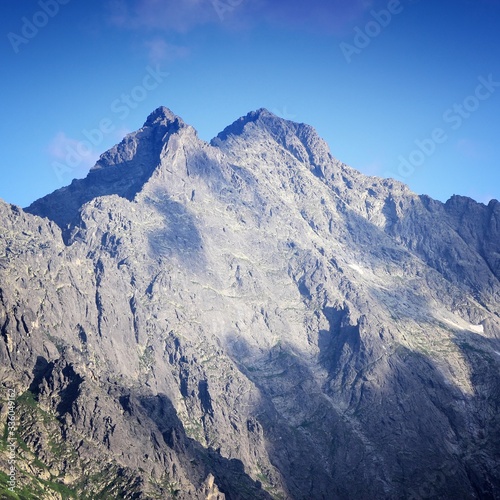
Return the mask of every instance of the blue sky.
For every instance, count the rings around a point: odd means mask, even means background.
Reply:
[[[281,116],[314,126],[338,159],[367,174],[399,178],[416,191],[444,201],[456,193],[487,203],[492,198],[500,199],[500,0],[308,0],[5,0],[0,21],[0,59],[2,63],[0,131],[2,139],[0,199],[23,206],[77,178],[84,177],[96,158],[130,131],[138,129],[152,110],[164,104],[197,129],[201,138],[208,140],[246,112],[264,107]]]

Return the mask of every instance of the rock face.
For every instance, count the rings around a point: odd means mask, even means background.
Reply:
[[[0,363],[2,422],[6,422],[8,388],[17,391],[17,485],[37,498],[340,499],[500,498],[500,204],[493,200],[488,207],[457,195],[444,204],[414,193],[396,181],[364,176],[333,158],[312,127],[283,120],[262,109],[236,121],[208,144],[200,140],[193,129],[164,107],[149,115],[145,125],[102,156],[88,176],[37,201],[25,210],[0,202]],[[7,430],[0,447],[0,469],[8,471]],[[0,491],[8,487],[2,474]]]

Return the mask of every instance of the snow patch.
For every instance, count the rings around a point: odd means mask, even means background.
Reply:
[[[484,332],[484,325],[480,324],[481,325],[475,325],[467,323],[460,318],[456,317],[456,322],[446,318],[441,318],[444,322],[458,329],[463,330],[467,330],[471,331],[475,333],[483,334]]]
[[[477,325],[469,324],[468,327],[468,329],[476,333],[484,334],[484,325]]]
[[[349,267],[357,272],[362,275],[366,274],[364,272],[364,271],[359,265],[355,264],[348,264],[348,268]]]

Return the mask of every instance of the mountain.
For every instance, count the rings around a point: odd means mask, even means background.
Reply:
[[[395,180],[367,177],[336,160],[312,127],[284,120],[261,108],[235,121],[208,144],[198,138],[195,130],[166,108],[159,108],[149,116],[142,128],[102,155],[87,177],[38,200],[24,210],[0,201],[0,378],[4,394],[16,390],[17,485],[20,498],[233,499],[500,499],[500,204],[494,200],[487,206],[456,195],[445,204],[416,194]],[[0,444],[0,469],[8,472],[7,426]],[[7,396],[2,396],[1,420],[8,418]],[[0,488],[7,489],[7,475],[1,474]]]

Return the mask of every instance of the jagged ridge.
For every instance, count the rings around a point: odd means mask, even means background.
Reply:
[[[228,498],[498,498],[500,433],[498,410],[500,345],[498,201],[485,206],[457,196],[445,204],[413,193],[396,181],[366,177],[334,159],[312,127],[281,119],[262,109],[235,122],[208,144],[198,139],[194,130],[168,110],[161,107],[149,116],[145,125],[103,156],[87,177],[34,203],[25,211],[0,202],[0,355],[3,385],[12,387],[36,408],[19,439],[23,472],[18,480],[38,491],[34,478],[41,462],[50,485],[63,481],[81,497],[93,480],[93,494],[129,497]],[[65,446],[64,453],[54,453],[53,440]],[[101,463],[106,464],[102,478],[96,476]],[[118,469],[120,481],[111,480]]]

